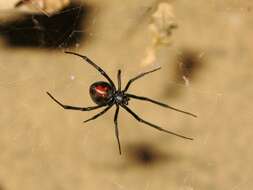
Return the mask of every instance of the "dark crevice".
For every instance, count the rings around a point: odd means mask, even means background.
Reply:
[[[73,3],[66,7],[58,13],[49,17],[45,15],[41,14],[28,14],[24,15],[21,19],[5,23],[0,25],[0,37],[3,37],[7,44],[8,45],[14,47],[28,47],[49,48],[66,47],[70,47],[74,46],[82,40],[88,36],[88,23],[89,16],[91,12],[91,8],[85,5],[75,4]]]

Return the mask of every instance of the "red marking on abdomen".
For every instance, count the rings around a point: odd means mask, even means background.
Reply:
[[[104,97],[106,97],[108,94],[108,87],[107,86],[103,86],[99,85],[100,86],[96,86],[95,89],[97,93],[97,95]]]

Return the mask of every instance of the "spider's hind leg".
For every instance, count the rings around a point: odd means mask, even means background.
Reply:
[[[75,55],[80,57],[85,60],[85,61],[91,65],[102,75],[106,78],[113,87],[115,90],[115,85],[112,80],[102,68],[100,67],[90,59],[86,56],[84,56],[74,52],[65,51],[65,53]]]
[[[57,100],[48,92],[47,93],[52,100],[65,109],[75,110],[84,111],[89,111],[97,109],[104,106],[106,105],[100,105],[89,107],[79,107],[67,105],[63,104]]]
[[[107,107],[103,110],[92,117],[91,118],[84,121],[83,122],[85,123],[89,121],[94,120],[97,118],[101,116],[109,110],[112,106],[113,105],[111,105]]]

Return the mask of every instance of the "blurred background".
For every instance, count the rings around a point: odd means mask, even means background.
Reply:
[[[249,147],[252,143],[252,109],[253,88],[251,82],[253,78],[252,66],[253,2],[249,0],[217,0],[203,1],[171,0],[167,1],[155,0],[115,1],[88,0],[82,1],[58,0],[0,0],[0,131],[0,190],[16,190],[21,189],[32,190],[99,189],[112,190],[116,189],[149,190],[165,189],[186,190],[211,190],[215,189],[230,190],[246,190],[252,188],[252,162],[253,150]],[[94,81],[105,80],[98,72],[80,58],[65,54],[64,51],[73,51],[87,56],[100,66],[115,80],[118,68],[122,70],[123,86],[131,78],[141,73],[161,66],[162,70],[158,71],[135,82],[128,91],[137,95],[145,96],[161,101],[170,105],[197,114],[197,119],[156,105],[132,99],[128,106],[143,118],[168,130],[194,138],[194,141],[185,140],[159,131],[138,122],[121,108],[118,122],[123,155],[119,155],[114,130],[113,116],[115,108],[96,120],[86,123],[82,122],[95,114],[99,111],[83,112],[64,110],[47,96],[47,90],[62,102],[69,105],[84,106],[94,105],[89,95],[89,87]]]

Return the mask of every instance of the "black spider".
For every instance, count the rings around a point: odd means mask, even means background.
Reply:
[[[121,153],[121,147],[119,137],[117,118],[118,118],[119,108],[121,107],[129,113],[137,120],[161,131],[186,139],[193,140],[193,139],[164,129],[141,118],[128,107],[128,102],[130,98],[147,101],[173,110],[187,114],[194,117],[198,117],[196,115],[188,112],[177,109],[168,105],[146,97],[138,96],[128,93],[127,91],[132,83],[136,80],[144,76],[145,75],[161,69],[161,67],[155,69],[147,72],[142,73],[135,77],[129,80],[124,89],[121,91],[121,70],[118,70],[117,79],[118,77],[118,89],[116,89],[115,85],[109,76],[97,65],[87,57],[73,52],[64,52],[68,54],[72,54],[78,56],[82,58],[95,68],[102,75],[108,80],[108,82],[100,81],[93,83],[90,87],[90,95],[92,99],[98,106],[84,107],[78,107],[66,105],[63,104],[57,100],[48,92],[47,93],[55,102],[65,109],[77,110],[82,111],[89,111],[97,109],[102,107],[106,107],[106,108],[89,119],[83,122],[87,122],[97,118],[108,111],[113,105],[116,105],[116,109],[114,117],[115,128],[115,132],[118,144],[119,150],[120,155]]]

